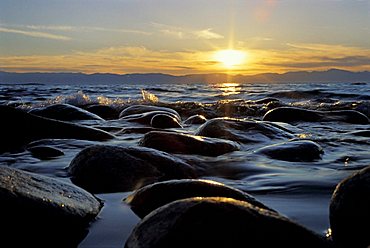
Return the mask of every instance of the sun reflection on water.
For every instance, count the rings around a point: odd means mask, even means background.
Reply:
[[[240,94],[241,92],[241,88],[240,84],[236,83],[223,83],[218,86],[218,87],[222,92],[222,96],[226,96]]]

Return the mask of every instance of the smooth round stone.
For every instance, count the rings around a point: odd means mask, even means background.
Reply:
[[[62,156],[64,155],[63,151],[60,150],[52,147],[50,146],[30,146],[32,147],[28,147],[27,150],[30,151],[33,156],[40,159],[48,159],[57,157]]]
[[[191,247],[214,247],[218,248],[241,247],[248,247],[269,248],[274,247],[297,248],[320,248],[329,247],[326,241],[312,232],[282,216],[274,212],[256,207],[249,203],[229,198],[216,198],[212,197],[208,198],[196,197],[176,201],[159,208],[155,210],[148,215],[135,227],[125,245],[126,248],[148,248],[159,247],[163,248],[172,247],[186,248]]]
[[[302,121],[307,122],[324,122],[337,121],[350,123],[357,124],[366,124],[370,123],[370,122],[367,116],[357,111],[353,110],[324,111],[318,111],[292,107],[281,107],[270,110],[266,113],[263,118],[264,121],[268,121],[291,122],[298,122]]]
[[[166,115],[174,119],[178,122],[180,122],[180,119],[175,115],[171,113],[163,111],[149,111],[151,112],[139,113],[141,114],[136,114],[125,116],[119,119],[122,120],[132,122],[134,122],[146,125],[150,125],[151,123],[152,118],[157,115]]]
[[[150,125],[155,128],[182,128],[182,127],[178,120],[174,117],[170,115],[166,114],[156,114],[151,118]]]
[[[4,166],[0,166],[0,206],[2,243],[9,241],[9,247],[28,247],[31,245],[36,245],[36,247],[47,247],[56,245],[59,247],[75,247],[82,239],[86,233],[86,229],[88,225],[97,215],[103,205],[94,196],[84,190],[73,185],[59,180]]]
[[[321,146],[313,141],[305,140],[299,140],[295,141],[291,141],[272,145],[261,148],[256,151],[257,152],[265,155],[273,159],[288,161],[293,162],[308,162],[317,160],[322,158],[320,157],[324,152]]]
[[[244,192],[215,181],[196,179],[183,179],[181,180],[173,180],[155,183],[148,185],[137,190],[126,198],[125,201],[138,216],[142,218],[157,208],[177,200],[195,197],[225,197],[247,202],[255,206],[273,211],[257,200],[252,196]]]
[[[103,120],[102,118],[97,115],[85,110],[75,106],[68,104],[53,104],[55,105],[50,105],[45,107],[37,108],[30,110],[29,113],[39,116],[52,119],[65,121],[82,120]]]
[[[208,121],[199,127],[195,134],[196,135],[209,137],[226,139],[246,143],[254,143],[269,142],[275,139],[289,139],[294,137],[293,135],[282,128],[280,128],[276,125],[264,122],[230,118],[215,118]]]
[[[107,146],[98,145],[86,148],[79,152],[71,162],[68,169],[72,182],[90,192],[97,193],[119,192],[132,191],[148,184],[160,181],[172,179],[191,178],[195,178],[195,172],[192,167],[180,159],[173,157],[166,153],[152,149],[141,147],[129,147]]]
[[[370,244],[370,230],[369,226],[370,220],[370,166],[357,172],[340,182],[337,186],[332,196],[329,215],[333,241],[338,247],[345,248],[367,248]]]
[[[90,105],[85,108],[88,111],[99,116],[100,117],[106,120],[118,119],[119,115],[119,111],[111,106],[107,105],[102,105],[98,104],[96,105]]]
[[[191,124],[202,124],[206,122],[208,120],[202,115],[195,115],[191,116],[184,121],[184,124],[188,125]]]
[[[207,156],[217,156],[234,151],[241,149],[237,143],[231,141],[213,138],[204,137],[191,135],[173,132],[155,131],[151,131],[153,132],[146,133],[139,143],[142,146],[148,147],[171,153],[190,154],[195,154]]]
[[[179,113],[174,110],[170,108],[156,106],[150,105],[133,105],[131,106],[130,106],[121,111],[120,115],[119,113],[119,118],[121,118],[130,115],[137,114],[141,114],[147,112],[158,111],[162,111],[176,116],[179,120],[181,119]]]

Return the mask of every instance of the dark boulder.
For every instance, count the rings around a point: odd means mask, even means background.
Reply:
[[[118,119],[119,115],[119,111],[111,106],[107,105],[103,105],[97,104],[95,105],[88,105],[85,109],[90,112],[106,120]]]
[[[270,110],[266,113],[263,118],[264,121],[269,121],[288,122],[286,123],[295,122],[301,122],[299,121],[308,122],[324,122],[337,121],[350,123],[357,124],[368,124],[369,120],[366,115],[354,110],[349,110],[327,111],[318,111],[299,108],[291,107],[281,107]]]
[[[174,117],[168,114],[156,114],[151,118],[150,125],[155,128],[182,128],[182,127],[178,120]]]
[[[102,205],[96,198],[86,191],[71,184],[67,183],[51,178],[3,166],[0,166],[0,196],[1,234],[1,240],[2,246],[6,244],[10,247],[76,247],[86,234],[86,229],[88,225],[98,214]]]
[[[265,122],[247,120],[230,118],[215,118],[208,121],[198,128],[195,134],[197,135],[216,138],[221,138],[245,143],[254,142],[258,143],[260,142],[269,141],[272,139],[282,139],[293,138],[293,135],[282,128]]]
[[[332,196],[329,215],[333,241],[338,247],[345,248],[367,248],[370,244],[370,230],[369,226],[370,220],[370,165],[368,167],[357,172],[340,182],[337,186]]]
[[[225,197],[247,202],[255,206],[273,211],[250,195],[242,191],[214,181],[197,179],[184,179],[180,180],[172,180],[151,184],[139,189],[125,199],[125,201],[138,216],[142,218],[157,208],[174,201],[181,199],[196,197]]]
[[[152,149],[140,147],[131,147],[127,148],[115,146],[91,146],[78,153],[69,165],[68,169],[72,182],[81,187],[91,192],[96,193],[119,192],[135,190],[145,185],[163,180],[187,178],[194,178],[195,174],[194,169],[189,165],[180,159],[172,157],[168,154]]]
[[[240,149],[238,144],[234,142],[226,140],[220,139],[197,136],[173,132],[155,131],[151,131],[153,132],[146,133],[139,143],[140,145],[171,153],[190,154],[195,154],[207,156],[217,156],[234,151],[236,151]]]
[[[150,125],[151,123],[152,118],[157,115],[166,115],[174,119],[178,122],[180,122],[180,119],[175,115],[171,113],[163,111],[150,111],[152,112],[147,112],[138,114],[134,114],[122,117],[122,118],[119,119],[122,120],[130,122],[134,122],[146,125]]]
[[[45,107],[37,108],[35,108],[29,111],[29,113],[39,116],[52,119],[64,121],[85,120],[103,120],[102,118],[97,115],[85,110],[75,106],[68,104],[53,104],[55,105],[50,105]]]
[[[191,116],[184,121],[184,124],[188,124],[186,125],[193,124],[202,124],[206,122],[208,120],[202,115],[194,115],[192,116]]]
[[[164,107],[155,106],[151,105],[133,105],[129,107],[128,107],[121,111],[120,115],[119,113],[119,118],[135,114],[141,114],[146,112],[159,111],[169,113],[176,116],[176,118],[180,120],[181,119],[179,113],[174,110],[170,108]]]
[[[244,201],[240,201],[229,198],[215,198],[217,197],[203,198],[198,197],[179,200],[166,205],[155,210],[145,217],[133,230],[125,245],[126,248],[156,248],[177,247],[181,248],[196,247],[214,247],[218,248],[241,247],[250,247],[269,248],[274,247],[297,248],[325,248],[329,246],[325,240],[312,232],[282,216],[274,212],[256,207]]]
[[[27,144],[32,141],[49,138],[71,139],[102,141],[114,138],[114,136],[104,131],[98,129],[87,127],[81,125],[49,119],[33,115],[12,107],[0,105],[0,116],[2,116],[2,120],[0,124],[0,152],[21,150]]]
[[[272,145],[261,148],[256,151],[257,152],[265,155],[273,159],[275,159],[293,162],[307,162],[314,161],[320,159],[323,152],[322,147],[318,144],[312,141],[306,140],[298,140],[294,141],[291,141]]]
[[[39,145],[41,146],[35,146],[27,147],[27,150],[30,151],[33,156],[42,160],[49,159],[61,156],[65,155],[64,154],[64,152],[60,150],[50,146],[43,146]]]

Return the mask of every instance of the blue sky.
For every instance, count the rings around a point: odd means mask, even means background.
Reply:
[[[94,73],[99,72],[129,73],[134,72],[161,72],[175,74],[222,72],[250,74],[265,72],[281,72],[299,70],[323,70],[331,68],[339,68],[357,71],[370,69],[370,0],[279,0],[247,0],[241,1],[233,0],[188,0],[184,1],[170,0],[65,0],[43,0],[22,1],[16,0],[0,0],[0,70],[25,72],[30,71],[68,71]],[[215,58],[214,54],[223,49],[232,49],[241,51],[247,55],[245,61],[232,67],[225,68],[224,64]]]

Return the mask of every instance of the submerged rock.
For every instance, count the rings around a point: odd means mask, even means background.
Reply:
[[[207,121],[206,117],[205,117],[202,115],[195,115],[191,116],[184,121],[184,124],[202,124],[206,122]]]
[[[164,112],[169,113],[176,116],[176,118],[180,120],[181,119],[179,114],[174,110],[170,108],[156,106],[150,105],[135,105],[128,107],[121,111],[120,115],[119,113],[119,118],[121,118],[127,116],[136,114],[140,114],[148,112],[156,111],[160,111]]]
[[[357,111],[353,110],[324,111],[318,111],[292,107],[280,107],[271,110],[266,113],[263,118],[264,121],[268,121],[293,122],[297,122],[301,121],[310,122],[320,122],[337,121],[350,123],[357,124],[369,124],[369,119],[365,115]]]
[[[27,113],[19,109],[2,105],[0,105],[0,116],[2,116],[2,120],[0,124],[0,134],[1,138],[0,143],[0,152],[11,151],[16,151],[24,148],[23,146],[32,141],[49,138],[72,139],[76,139],[100,141],[106,140],[114,138],[114,136],[104,131],[97,129],[75,124],[44,118]]]
[[[183,134],[173,132],[155,131],[151,131],[153,132],[146,133],[139,143],[143,146],[152,148],[171,153],[194,154],[202,155],[207,156],[218,156],[230,152],[240,150],[239,145],[234,142],[226,140]]]
[[[168,114],[156,114],[151,118],[150,125],[155,128],[182,128],[182,127],[178,120],[174,117]]]
[[[184,179],[180,180],[172,180],[151,184],[139,189],[125,199],[125,201],[138,216],[142,218],[157,208],[174,201],[181,199],[196,197],[225,197],[247,202],[255,206],[273,211],[250,195],[242,191],[214,181],[197,179]]]
[[[273,159],[275,159],[293,162],[306,162],[318,160],[324,152],[321,146],[313,141],[305,140],[298,140],[294,141],[291,141],[272,145],[261,148],[256,151],[257,152],[265,155]]]
[[[30,151],[33,156],[40,159],[48,159],[58,157],[64,155],[64,154],[61,150],[54,148],[50,146],[43,146],[39,145],[41,146],[35,146],[27,147],[27,150]]]
[[[198,128],[195,134],[197,135],[216,138],[221,138],[245,143],[254,142],[263,142],[267,140],[269,141],[272,139],[282,139],[293,138],[294,136],[290,133],[274,125],[268,123],[257,121],[244,120],[240,119],[228,118],[215,118],[208,121]]]
[[[82,120],[103,120],[102,118],[97,115],[85,110],[75,106],[68,104],[53,104],[55,105],[50,105],[45,107],[37,108],[30,110],[29,113],[39,116],[52,119],[65,121]]]
[[[71,184],[47,177],[3,166],[0,166],[0,205],[2,244],[7,244],[13,247],[28,247],[32,245],[36,247],[48,247],[52,246],[63,247],[76,247],[86,233],[86,229],[90,221],[92,221],[99,212],[102,205],[96,198],[86,191]]]
[[[163,180],[187,178],[195,178],[195,172],[192,167],[180,159],[172,157],[168,154],[153,149],[138,147],[133,147],[127,148],[115,146],[91,146],[79,152],[71,162],[68,168],[73,183],[91,192],[98,193],[129,191],[137,189],[145,185]]]
[[[227,248],[232,247],[250,247],[269,248],[274,247],[297,248],[320,248],[329,247],[326,241],[312,232],[282,216],[274,212],[256,207],[249,203],[229,198],[217,198],[215,197],[203,198],[198,197],[179,200],[163,206],[155,210],[148,215],[135,227],[127,241],[125,246],[126,248],[179,247],[214,247],[219,248],[223,247]]]
[[[367,168],[363,169],[340,182],[337,186],[333,194],[330,204],[330,224],[332,232],[332,237],[334,242],[338,247],[349,248],[367,248],[370,244],[370,231],[369,227],[370,219],[370,165]]]

